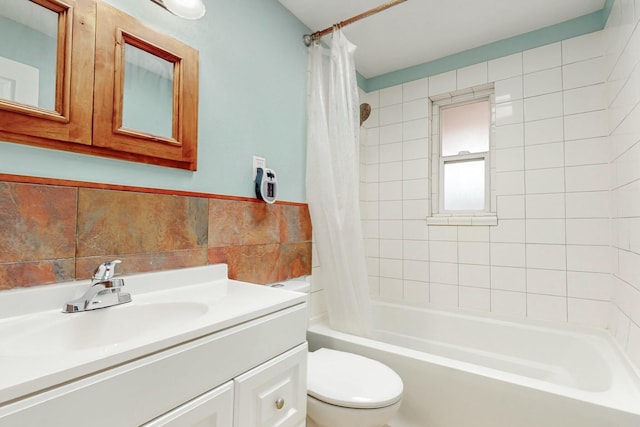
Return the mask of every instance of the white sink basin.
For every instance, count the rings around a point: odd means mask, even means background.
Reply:
[[[106,351],[127,341],[161,332],[165,333],[178,327],[183,328],[186,323],[207,313],[209,307],[202,303],[193,302],[139,303],[132,302],[125,304],[91,311],[69,314],[58,312],[47,312],[37,317],[29,316],[20,321],[13,322],[5,328],[0,327],[0,334],[3,338],[0,344],[0,357],[17,357],[37,355],[44,353],[55,354],[91,349]]]

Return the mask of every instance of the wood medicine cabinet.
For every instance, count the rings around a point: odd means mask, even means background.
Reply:
[[[3,34],[2,28],[13,27],[28,34],[41,26],[38,14],[43,12],[56,28],[47,32],[57,35],[46,49],[38,37],[31,45],[8,49],[0,44],[0,139],[44,147],[192,170],[197,168],[198,51],[168,36],[151,29],[127,14],[97,0],[15,0],[25,11],[21,18],[0,16],[12,25],[0,25],[0,36],[8,36],[15,40],[15,35]],[[37,50],[43,50],[55,58],[55,65],[28,64],[39,73],[40,100],[23,95],[20,86],[29,87],[28,83],[11,81],[3,65],[4,50],[10,50],[8,56],[16,56],[12,51],[32,52],[31,56],[38,57]],[[9,60],[23,66],[30,61],[18,56]],[[43,93],[47,86],[55,86],[54,96]],[[54,75],[55,84],[47,82],[45,76]]]

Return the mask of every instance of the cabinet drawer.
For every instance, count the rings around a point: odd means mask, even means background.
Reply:
[[[197,398],[144,425],[144,427],[233,427],[233,380],[208,392]]]
[[[306,382],[307,344],[305,343],[240,376],[235,379],[235,393],[234,409],[235,427],[297,427],[305,422],[306,416]]]

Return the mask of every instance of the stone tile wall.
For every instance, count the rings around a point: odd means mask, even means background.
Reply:
[[[125,191],[0,181],[0,290],[89,278],[101,262],[116,258],[121,259],[120,272],[126,274],[220,263],[228,263],[230,278],[262,284],[311,274],[311,226],[307,205],[268,204],[251,201]]]

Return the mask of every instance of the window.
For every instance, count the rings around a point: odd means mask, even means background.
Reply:
[[[431,224],[471,225],[476,224],[491,225],[496,223],[495,211],[491,189],[491,159],[493,119],[492,111],[494,104],[492,86],[484,86],[457,93],[451,93],[432,98],[432,182],[431,215],[428,221]]]

